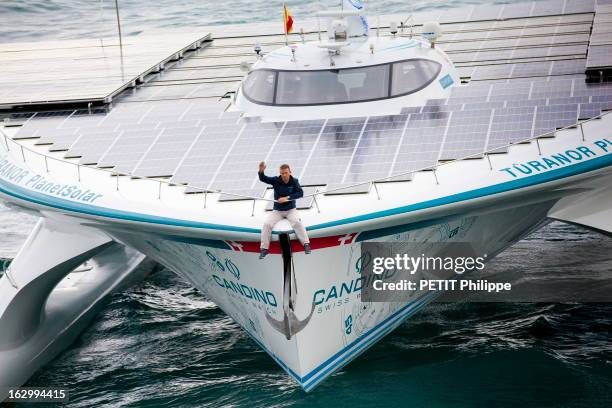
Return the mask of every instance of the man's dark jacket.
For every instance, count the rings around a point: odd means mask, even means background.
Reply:
[[[283,203],[274,202],[274,210],[283,211],[287,211],[297,207],[295,200],[303,197],[303,190],[297,179],[292,176],[290,176],[288,183],[284,183],[280,176],[272,177],[267,176],[262,172],[258,173],[260,181],[273,186],[274,192],[274,199],[277,200],[281,197],[289,197],[290,201]]]

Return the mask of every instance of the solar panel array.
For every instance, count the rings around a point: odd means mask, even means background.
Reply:
[[[130,87],[137,81],[154,72],[158,72],[161,66],[175,60],[188,50],[201,46],[210,37],[209,33],[190,33],[169,31],[162,36],[136,35],[123,40],[121,53],[116,40],[81,39],[61,42],[55,41],[16,43],[0,43],[0,61],[2,65],[2,74],[0,78],[0,107],[8,109],[35,104],[55,104],[78,103],[85,105],[89,102],[107,102],[123,90]]]
[[[612,0],[597,0],[594,21],[588,49],[587,70],[593,80],[598,80],[603,78],[612,76]]]
[[[201,100],[128,104],[119,105],[108,113],[69,112],[62,115],[36,114],[21,127],[15,138],[38,137],[37,143],[52,143],[50,150],[66,150],[66,157],[81,157],[80,163],[110,168],[119,173],[147,177],[172,177],[173,182],[190,186],[192,192],[217,190],[248,196],[262,196],[267,187],[257,179],[256,170],[259,161],[265,160],[272,175],[282,163],[288,162],[304,185],[324,185],[331,189],[432,166],[440,160],[450,160],[480,153],[576,123],[580,119],[596,116],[603,110],[612,108],[612,84],[588,84],[584,75],[480,81],[453,88],[449,99],[428,101],[425,106],[405,108],[400,115],[336,119],[263,123],[257,118],[241,118],[237,112],[223,112],[224,104]],[[356,190],[347,190],[342,193],[365,192],[370,188],[365,184]],[[242,199],[228,194],[223,200]]]
[[[524,23],[524,28],[509,36],[503,28],[504,20],[529,15],[593,13],[593,1],[549,1],[469,8],[470,20],[496,20],[469,24],[474,31],[458,31],[445,46],[458,61],[462,71],[471,73],[471,83],[452,88],[449,99],[429,100],[422,106],[404,108],[400,114],[336,119],[263,123],[257,118],[244,118],[237,112],[224,112],[227,105],[209,97],[227,86],[224,82],[182,83],[169,75],[169,85],[151,84],[140,89],[110,110],[38,113],[27,120],[15,138],[37,138],[37,144],[49,144],[52,151],[65,151],[65,157],[79,158],[81,164],[110,168],[119,173],[142,177],[168,177],[175,183],[187,186],[187,192],[225,191],[220,200],[234,200],[249,196],[263,197],[268,187],[259,181],[256,173],[257,165],[262,159],[268,163],[268,174],[275,174],[280,164],[287,163],[309,192],[315,188],[333,190],[362,182],[366,183],[329,194],[352,194],[368,192],[372,185],[366,181],[397,175],[389,181],[411,180],[412,174],[396,175],[435,166],[439,161],[451,160],[492,150],[502,154],[508,145],[599,115],[602,110],[612,109],[612,83],[587,83],[585,73],[588,66],[586,56],[591,15],[565,15],[541,25]],[[299,207],[310,208],[312,200],[299,200]],[[163,99],[158,101],[126,102],[138,99]],[[483,66],[482,61],[496,61]]]

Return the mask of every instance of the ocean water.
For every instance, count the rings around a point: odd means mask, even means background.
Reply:
[[[608,304],[502,304],[468,303],[431,306],[416,315],[356,360],[307,395],[236,324],[207,299],[169,271],[161,269],[135,288],[111,296],[101,314],[74,344],[32,378],[26,386],[69,387],[71,400],[67,407],[221,407],[261,406],[282,407],[378,406],[401,407],[575,407],[612,406],[612,306]],[[0,5],[0,42],[96,37],[114,34],[114,13],[112,1],[30,0],[1,0]],[[497,267],[524,271],[526,277],[543,270],[552,275],[612,273],[612,265],[604,255],[612,253],[612,239],[562,223],[553,223],[520,242],[497,258]],[[140,0],[120,0],[124,30],[130,35],[149,29],[272,20],[281,3],[258,0],[222,2],[184,0],[147,2]],[[0,206],[0,258],[13,258],[32,227],[36,219]],[[454,0],[450,1],[380,1],[370,3],[377,11],[396,12],[483,3],[478,1]],[[286,1],[297,20],[319,6],[317,1]],[[546,248],[549,256],[534,256]]]
[[[122,27],[124,35],[135,35],[147,30],[187,27],[272,21],[282,21],[282,3],[286,4],[292,13],[297,28],[301,19],[311,17],[315,11],[322,7],[337,6],[341,0],[290,0],[284,1],[246,0],[217,1],[207,0],[159,0],[155,1],[135,0],[118,0]],[[0,5],[0,16],[6,23],[0,24],[0,42],[60,39],[97,38],[117,35],[115,0],[1,0]],[[411,12],[484,3],[493,4],[511,3],[517,0],[378,0],[365,2],[370,14],[406,13],[407,17]]]
[[[33,377],[26,386],[62,386],[70,388],[70,407],[294,407],[367,407],[371,406],[406,407],[612,407],[612,306],[608,304],[531,304],[485,303],[435,304],[418,313],[357,359],[307,394],[227,316],[201,294],[167,270],[160,270],[131,290],[113,295],[96,320],[71,347]],[[571,226],[553,223],[518,243],[499,257],[496,266],[524,270],[527,276],[544,267],[549,274],[568,273],[562,267],[556,270],[525,255],[545,245],[552,252],[565,252],[569,243],[575,251],[566,255],[582,273],[588,274],[602,266],[587,248],[600,247],[608,252],[598,258],[608,259],[612,244],[608,238]],[[588,252],[592,256],[580,259],[580,252]],[[3,211],[2,219],[13,217]],[[607,261],[608,272],[612,273],[612,265]]]

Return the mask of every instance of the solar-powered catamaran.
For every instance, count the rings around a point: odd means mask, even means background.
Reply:
[[[126,86],[99,99],[88,96],[54,99],[74,109],[52,109],[53,98],[11,99],[0,148],[0,195],[13,207],[37,214],[41,219],[0,283],[0,385],[18,385],[80,333],[102,297],[130,279],[142,278],[147,260],[158,262],[192,283],[229,315],[307,391],[382,338],[432,299],[426,292],[406,303],[361,303],[360,248],[362,242],[399,240],[448,242],[469,241],[484,253],[496,254],[553,218],[611,233],[612,118],[605,112],[612,107],[610,34],[606,29],[612,10],[605,2],[558,0],[414,14],[409,27],[383,17],[381,27],[369,29],[360,4],[346,1],[344,9],[322,12],[327,32],[307,29],[298,43],[282,46],[282,36],[267,33],[268,26],[224,28],[224,33],[202,38],[165,60],[131,76]],[[306,256],[287,224],[278,224],[270,256],[258,261],[260,227],[271,206],[271,191],[257,181],[256,164],[265,159],[271,168],[288,161],[307,191],[297,205],[311,237],[313,254]],[[253,43],[261,43],[263,54],[251,52]],[[36,106],[36,113],[18,113],[26,106]],[[259,33],[255,39],[243,33]]]

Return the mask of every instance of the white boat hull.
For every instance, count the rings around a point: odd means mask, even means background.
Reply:
[[[248,252],[232,243],[191,240],[179,237],[163,237],[147,234],[115,233],[115,239],[135,248],[180,275],[204,293],[247,332],[264,349],[305,389],[309,390],[360,354],[436,297],[437,293],[415,292],[413,301],[401,303],[361,302],[361,290],[368,284],[361,275],[362,263],[361,242],[358,234],[354,234],[339,245],[318,249],[309,256],[300,251],[293,256],[296,286],[294,312],[298,322],[305,322],[297,333],[289,336],[269,320],[283,321],[286,311],[283,306],[283,262],[280,254],[272,254],[260,261],[256,251]],[[431,241],[445,243],[470,242],[478,253],[490,254],[489,259],[520,239],[527,233],[546,222],[546,215],[552,204],[549,200],[544,202],[477,215],[460,216],[436,222],[429,226],[420,228],[413,225],[398,226],[393,234],[376,237],[376,241],[426,242]]]

